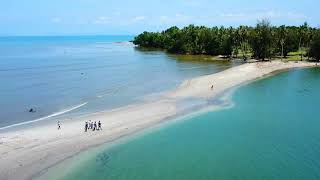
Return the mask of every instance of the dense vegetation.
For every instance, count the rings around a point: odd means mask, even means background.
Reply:
[[[181,29],[175,26],[161,32],[145,32],[135,37],[133,43],[141,47],[162,49],[172,53],[185,54],[191,54],[196,55],[200,54],[209,55],[222,55],[226,57],[238,57],[239,55],[245,59],[250,57],[263,60],[275,57],[286,58],[289,52],[294,52],[298,51],[301,61],[304,56],[312,57],[313,59],[320,60],[320,30],[316,28],[312,28],[306,23],[298,27],[294,26],[286,26],[284,25],[279,27],[273,26],[266,20],[263,20],[258,22],[255,27],[243,26],[236,28],[231,27],[227,28],[223,27],[214,27],[210,28],[202,26],[198,26],[190,25]]]

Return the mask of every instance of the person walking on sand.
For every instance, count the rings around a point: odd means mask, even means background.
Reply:
[[[93,131],[97,130],[97,124],[95,120],[93,127]]]
[[[213,90],[213,84],[211,87],[211,90]]]
[[[88,128],[88,122],[85,122],[85,132],[87,132]]]
[[[98,130],[102,130],[101,124],[100,120],[98,123]]]
[[[88,129],[92,129],[92,124],[91,120],[89,120]]]
[[[59,131],[61,129],[61,125],[59,120],[57,123],[58,129]]]

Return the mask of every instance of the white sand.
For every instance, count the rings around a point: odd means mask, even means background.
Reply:
[[[315,66],[315,63],[301,62],[296,63],[292,62],[285,63],[278,61],[267,62],[251,63],[238,66],[218,73],[189,80],[183,83],[180,87],[173,91],[165,94],[161,100],[123,107],[109,111],[101,112],[76,118],[72,121],[67,121],[61,120],[62,124],[62,129],[58,131],[56,125],[47,125],[30,128],[22,130],[3,133],[0,132],[0,180],[10,180],[31,179],[40,172],[78,153],[91,147],[103,144],[152,126],[176,115],[181,110],[177,103],[180,100],[193,97],[217,98],[217,95],[235,87],[270,74],[275,71],[300,67],[308,67]],[[93,121],[101,121],[103,125],[103,131],[99,131],[84,133],[84,122],[90,119]],[[210,89],[213,84],[213,90]]]

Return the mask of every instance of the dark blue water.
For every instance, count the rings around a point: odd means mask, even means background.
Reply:
[[[82,180],[96,179],[113,180],[137,179],[142,180],[169,180],[180,179],[189,180],[225,179],[244,180],[261,179],[270,180],[274,179],[285,180],[301,179],[310,180],[320,179],[320,123],[318,102],[320,101],[320,69],[301,69],[287,72],[252,83],[237,90],[233,96],[234,104],[232,108],[214,112],[209,112],[187,118],[183,121],[140,135],[124,142],[113,146],[86,152],[74,158],[71,162],[65,163],[48,173],[43,179]]]
[[[220,71],[235,65],[229,62],[221,63],[211,63],[196,60],[190,61],[184,61],[174,56],[158,51],[141,51],[127,41],[133,40],[133,36],[67,36],[65,37],[0,37],[0,108],[0,127],[38,119],[45,120],[49,116],[76,115],[104,110],[142,101],[151,94],[155,94],[175,87],[180,84],[183,80]],[[36,109],[35,113],[28,113],[29,108]]]

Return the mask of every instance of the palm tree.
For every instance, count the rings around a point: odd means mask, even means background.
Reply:
[[[249,38],[250,34],[249,29],[249,27],[245,26],[240,26],[238,29],[239,40],[241,52],[242,52],[243,58],[244,59],[246,60],[247,59],[246,54],[248,50]]]
[[[299,27],[299,50],[301,59],[300,59],[302,62],[303,58],[302,48],[304,45],[305,40],[306,42],[306,36],[308,28],[308,25],[306,21],[304,24]]]
[[[279,43],[281,47],[281,61],[283,60],[284,56],[284,46],[286,45],[286,41],[288,33],[288,30],[286,26],[284,25],[283,25],[279,27],[277,33],[277,37],[279,41]]]
[[[273,33],[272,28],[269,21],[267,20],[261,20],[263,21],[259,21],[254,30],[252,34],[251,44],[253,52],[254,57],[260,59],[261,59],[264,61],[266,59],[271,59],[272,51]]]
[[[309,56],[313,58],[317,61],[319,61],[320,59],[320,30],[315,30],[314,33],[313,41],[311,42],[310,47],[308,54]]]

